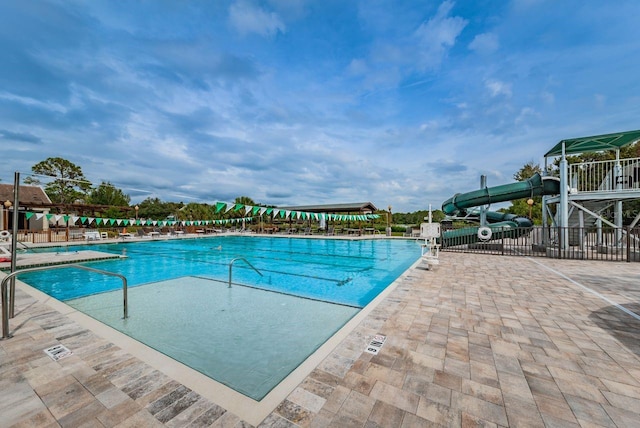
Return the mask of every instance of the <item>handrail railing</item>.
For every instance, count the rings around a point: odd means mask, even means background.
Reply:
[[[232,280],[232,271],[233,265],[235,261],[240,260],[244,261],[244,262],[261,276],[263,276],[263,274],[249,262],[246,258],[242,257],[238,257],[233,259],[232,259],[229,264],[229,276],[228,287],[231,288]]]
[[[595,192],[639,191],[640,191],[640,158],[624,158],[617,160],[613,160],[595,161],[572,164],[569,165],[569,183],[573,191],[582,193]]]
[[[0,289],[2,300],[2,339],[6,339],[11,337],[9,330],[9,318],[14,318],[15,289],[11,291],[11,296],[9,296],[7,284],[10,279],[20,274],[30,272],[56,269],[67,268],[77,268],[106,275],[119,277],[122,281],[123,286],[123,319],[128,318],[128,309],[127,282],[126,278],[122,275],[77,264],[63,264],[65,265],[45,266],[23,269],[9,274],[3,279],[0,285]]]

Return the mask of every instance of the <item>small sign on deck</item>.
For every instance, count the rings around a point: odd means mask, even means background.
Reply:
[[[63,345],[60,344],[44,350],[44,351],[49,357],[55,361],[65,358],[73,354],[71,351]]]
[[[375,355],[377,355],[382,347],[386,340],[386,336],[382,335],[375,335],[366,347],[365,352]]]

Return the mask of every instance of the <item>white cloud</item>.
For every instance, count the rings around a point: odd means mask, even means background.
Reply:
[[[448,1],[444,1],[440,6],[435,16],[424,23],[416,30],[415,35],[419,42],[419,59],[421,66],[425,69],[437,67],[442,61],[449,49],[453,47],[457,38],[468,23],[468,21],[460,17],[449,17],[454,2]]]
[[[368,67],[366,61],[362,59],[353,59],[350,63],[347,68],[348,73],[352,75],[363,75],[368,71]]]
[[[468,47],[472,50],[481,54],[488,54],[496,51],[499,47],[499,43],[497,35],[492,33],[484,33],[475,36],[475,37]]]
[[[554,104],[555,100],[555,97],[553,93],[547,91],[543,91],[540,95],[541,99],[547,104],[551,105]]]
[[[496,80],[489,80],[485,82],[485,87],[489,90],[491,97],[503,96],[507,98],[511,98],[512,94],[511,85],[507,83]]]
[[[529,107],[525,107],[520,110],[520,112],[518,116],[517,116],[515,120],[515,124],[518,125],[526,124],[527,119],[530,117],[539,117],[539,114],[533,108]]]
[[[229,18],[232,25],[239,33],[244,34],[254,33],[265,37],[274,35],[278,32],[282,33],[286,32],[286,27],[276,12],[269,12],[264,10],[245,1],[240,1],[233,4],[229,7]]]

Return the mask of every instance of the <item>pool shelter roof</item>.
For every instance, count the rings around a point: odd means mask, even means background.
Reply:
[[[42,188],[38,186],[24,185],[19,185],[19,201],[21,205],[29,206],[38,205],[51,204],[51,201]],[[14,202],[14,184],[0,184],[0,203],[4,203],[6,201]]]
[[[612,150],[616,150],[640,140],[640,129],[633,131],[629,131],[585,137],[562,140],[546,153],[545,157],[562,155],[562,147],[565,146],[565,154],[575,154],[589,152]]]
[[[277,208],[292,211],[298,211],[318,213],[351,213],[355,212],[362,213],[374,213],[378,209],[370,202],[359,202],[355,203],[334,204],[318,205],[297,206],[281,207]]]

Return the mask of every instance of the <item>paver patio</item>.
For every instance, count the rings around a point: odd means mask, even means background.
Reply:
[[[429,271],[414,266],[397,281],[395,289],[258,425],[262,427],[317,427],[532,426],[640,426],[640,315],[640,264],[450,253],[441,253],[440,265]],[[127,427],[150,426],[209,426],[232,427],[250,426],[241,416],[225,409],[83,326],[18,288],[15,318],[10,321],[14,337],[0,342],[0,426],[50,427],[56,426]],[[57,362],[50,359],[42,350],[57,344],[64,344],[74,354]],[[388,337],[377,356],[366,352],[365,348],[376,333]]]

